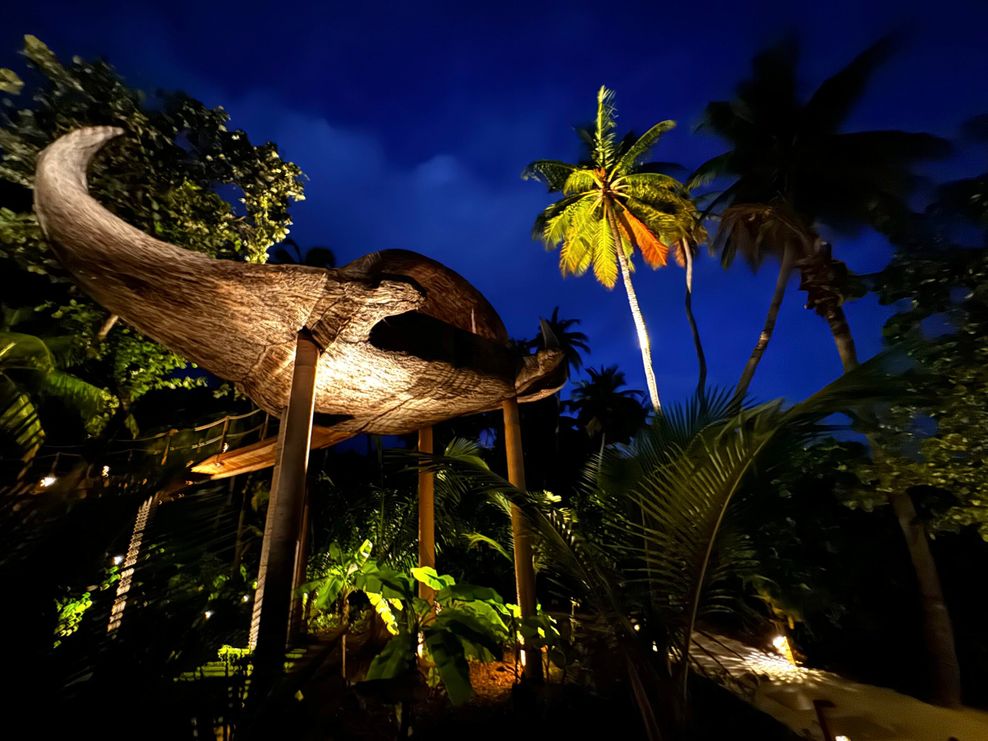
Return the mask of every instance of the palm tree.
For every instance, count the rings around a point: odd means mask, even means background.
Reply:
[[[18,479],[23,474],[41,446],[45,436],[39,412],[39,402],[46,398],[58,398],[79,414],[87,428],[94,430],[112,405],[112,398],[108,392],[63,370],[78,361],[78,343],[75,337],[41,337],[12,330],[34,313],[30,310],[14,310],[0,306],[0,419],[0,447],[17,460],[16,470],[9,471]]]
[[[791,41],[770,49],[754,58],[752,78],[739,85],[736,100],[709,103],[702,126],[727,140],[733,148],[701,165],[688,182],[694,187],[722,176],[734,177],[733,183],[713,200],[707,212],[726,205],[713,246],[727,267],[739,253],[756,269],[768,255],[780,260],[780,270],[765,324],[736,389],[739,397],[744,395],[770,339],[790,274],[798,270],[810,307],[828,322],[845,371],[858,365],[854,341],[841,303],[850,292],[848,271],[840,261],[831,258],[830,247],[818,233],[821,223],[838,231],[855,232],[867,225],[887,232],[907,210],[906,199],[918,182],[909,167],[917,160],[945,153],[946,142],[930,135],[893,131],[841,132],[842,124],[863,91],[871,74],[891,51],[892,43],[887,37],[874,44],[818,87],[806,102],[799,99],[795,80],[796,48]]]
[[[712,103],[707,106],[704,125],[728,141],[733,149],[703,164],[689,181],[693,186],[721,175],[734,176],[734,182],[713,201],[708,210],[727,203],[713,247],[722,249],[722,262],[727,266],[739,251],[756,268],[768,253],[780,258],[781,267],[765,325],[736,389],[736,399],[742,399],[771,336],[790,272],[799,271],[808,306],[828,322],[845,372],[859,365],[854,342],[841,302],[850,294],[850,275],[843,263],[831,257],[830,245],[819,235],[820,224],[847,233],[869,226],[888,234],[908,222],[907,199],[919,181],[910,168],[917,160],[944,155],[949,147],[942,139],[926,134],[889,131],[842,133],[840,128],[876,68],[892,52],[892,41],[888,36],[875,43],[820,86],[805,103],[798,99],[795,80],[796,46],[788,42],[756,56],[752,78],[739,86],[736,100]],[[938,699],[949,706],[960,702],[960,686],[950,622],[928,539],[917,536],[915,511],[908,493],[900,491],[888,496],[907,544],[923,599],[927,634],[936,640],[929,647],[935,666]],[[872,440],[872,453],[879,462],[884,454]]]
[[[505,498],[522,509],[532,528],[540,534],[547,565],[595,617],[628,674],[628,682],[650,739],[675,737],[672,716],[687,717],[683,710],[695,636],[705,619],[740,602],[742,577],[758,577],[760,567],[752,559],[736,500],[752,472],[772,461],[777,443],[803,444],[830,429],[821,422],[838,411],[857,421],[871,419],[875,402],[885,402],[902,393],[902,383],[889,373],[887,358],[877,357],[801,402],[785,409],[782,400],[738,410],[729,391],[673,408],[637,434],[625,449],[609,451],[587,475],[602,526],[590,529],[587,519],[515,487],[474,462],[454,454],[430,457],[431,465],[444,468],[462,489]]]
[[[275,264],[295,264],[316,267],[332,268],[336,267],[336,260],[334,252],[328,247],[316,246],[303,250],[294,239],[287,238],[271,249],[268,259],[269,262]]]
[[[697,396],[701,404],[706,404],[706,391],[707,365],[699,331],[692,307],[693,287],[693,274],[695,257],[700,244],[681,241],[675,245],[674,256],[677,264],[684,269],[685,283],[685,293],[684,308],[691,331],[698,363]]]
[[[572,328],[581,323],[579,319],[563,319],[559,317],[559,307],[555,306],[550,319],[544,319],[542,329],[536,337],[527,343],[526,350],[541,350],[546,349],[546,329],[558,348],[564,353],[565,360],[570,373],[577,372],[582,368],[583,362],[582,353],[590,354],[587,335],[581,331]]]
[[[523,178],[542,180],[552,192],[561,192],[563,197],[540,213],[533,228],[533,237],[543,240],[548,250],[560,245],[560,270],[563,275],[582,275],[592,267],[596,280],[610,290],[621,273],[638,337],[650,399],[654,410],[660,411],[660,400],[651,359],[650,341],[631,278],[635,248],[650,267],[657,268],[666,264],[670,244],[683,244],[688,250],[705,238],[696,209],[682,183],[667,175],[647,170],[640,162],[663,134],[675,126],[673,121],[658,122],[639,138],[627,137],[618,142],[615,132],[614,93],[602,85],[597,95],[597,113],[594,123],[580,132],[589,149],[588,158],[577,165],[549,159],[533,161],[523,173]]]
[[[593,439],[600,439],[602,448],[609,442],[627,442],[644,423],[645,413],[640,400],[641,391],[626,388],[625,374],[614,365],[597,369],[588,368],[589,380],[580,381],[574,390],[572,400],[568,403],[577,413],[577,421]]]

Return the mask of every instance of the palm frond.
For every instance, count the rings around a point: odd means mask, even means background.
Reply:
[[[614,185],[618,192],[646,202],[673,203],[678,203],[686,197],[686,191],[682,183],[668,175],[656,172],[636,172],[619,177],[614,181]]]
[[[573,169],[569,174],[562,188],[562,192],[567,195],[581,194],[594,189],[599,189],[601,186],[600,178],[591,170],[587,169]]]
[[[638,248],[647,264],[654,269],[666,265],[669,249],[665,243],[627,208],[622,205],[616,210],[618,223],[623,232],[624,237]]]
[[[598,91],[597,106],[593,136],[593,156],[595,165],[605,170],[610,170],[614,162],[615,154],[615,134],[616,122],[615,93],[602,85]]]
[[[606,219],[601,218],[598,223],[596,234],[597,239],[593,251],[592,265],[595,277],[602,285],[609,289],[614,287],[618,273],[618,266],[614,236]]]
[[[689,235],[688,229],[691,217],[687,214],[685,219],[681,210],[671,213],[665,209],[682,208],[680,204],[673,203],[663,204],[661,209],[654,204],[628,197],[621,199],[621,205],[631,213],[648,228],[648,230],[660,237],[665,242],[672,242]]]
[[[523,171],[521,177],[525,180],[536,179],[546,184],[550,192],[556,192],[562,190],[567,179],[572,172],[577,169],[576,165],[556,160],[538,160],[529,164]]]
[[[504,546],[492,538],[479,532],[470,532],[463,535],[469,548],[476,548],[481,546],[485,546],[497,553],[510,562],[513,561],[513,556]]]
[[[596,222],[594,222],[594,231],[585,230],[578,235],[567,239],[563,244],[560,251],[559,268],[562,275],[569,275],[582,276],[589,269],[594,253],[596,241]]]
[[[548,223],[574,203],[581,199],[583,196],[579,194],[565,197],[547,207],[536,217],[532,230],[532,239],[540,241],[544,241],[546,231]],[[547,249],[551,249],[554,245],[546,245]]]
[[[3,472],[4,476],[19,480],[44,441],[44,434],[37,411],[29,396],[20,390],[11,380],[0,374],[0,448],[4,453],[3,458],[11,458],[19,462],[13,470]]]
[[[673,129],[676,125],[674,121],[666,120],[654,125],[632,144],[621,156],[613,169],[613,174],[617,176],[632,171],[648,153],[657,142],[663,134]]]
[[[718,178],[726,175],[733,174],[731,164],[734,154],[733,152],[726,152],[710,159],[698,166],[686,181],[685,186],[689,191],[708,185]]]
[[[822,83],[809,100],[804,110],[805,125],[823,134],[835,133],[863,93],[866,86],[876,69],[895,51],[896,43],[895,37],[887,35],[877,41],[860,54],[849,64]]]
[[[0,332],[0,370],[4,371],[13,370],[26,370],[47,373],[54,367],[54,361],[51,353],[43,340],[33,335],[10,332]]]
[[[43,395],[56,397],[65,401],[74,409],[78,411],[83,420],[87,421],[104,413],[114,402],[114,397],[106,390],[63,371],[53,370],[46,376],[42,391]]]

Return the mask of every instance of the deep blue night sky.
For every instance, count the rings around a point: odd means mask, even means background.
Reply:
[[[620,364],[634,388],[645,386],[624,290],[605,291],[590,277],[561,279],[556,256],[529,239],[532,220],[551,198],[538,183],[520,181],[522,167],[535,158],[577,159],[580,148],[572,127],[593,117],[596,89],[603,83],[617,91],[620,129],[640,131],[667,117],[680,125],[657,146],[653,157],[693,167],[723,149],[719,140],[691,132],[708,100],[729,98],[760,48],[794,30],[802,43],[802,77],[808,91],[887,30],[904,29],[907,46],[878,73],[847,129],[896,128],[954,136],[963,120],[988,111],[988,3],[837,0],[826,3],[752,1],[681,3],[501,3],[487,7],[461,2],[232,4],[228,3],[16,3],[6,9],[0,35],[0,66],[23,67],[16,55],[25,32],[39,36],[63,58],[105,56],[130,83],[145,90],[180,89],[212,105],[223,105],[254,142],[270,139],[308,174],[307,201],[295,206],[293,236],[302,246],[331,245],[341,264],[374,249],[401,247],[431,255],[462,273],[490,298],[514,336],[532,336],[540,318],[558,305],[562,316],[579,318],[592,346],[589,365]],[[741,263],[727,272],[709,257],[698,266],[695,302],[715,384],[733,385],[759,333],[775,279],[773,265],[754,277]],[[751,389],[756,396],[797,398],[820,387],[841,371],[826,323],[804,309],[794,278],[773,340]],[[658,272],[639,270],[635,282],[652,337],[659,388],[666,401],[685,397],[695,384],[695,359],[682,307],[682,271],[673,265]],[[836,255],[860,273],[878,270],[889,259],[889,248],[877,237],[831,235]],[[862,359],[878,350],[886,310],[869,297],[846,307]],[[933,174],[959,176],[985,171],[984,151],[935,167]]]

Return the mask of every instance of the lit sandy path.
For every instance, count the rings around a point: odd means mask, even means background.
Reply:
[[[934,706],[885,688],[853,682],[833,673],[793,666],[783,658],[720,636],[697,635],[694,642],[693,660],[707,675],[723,684],[756,707],[805,737],[820,740],[824,738],[813,703],[815,699],[832,702],[834,707],[823,710],[832,734],[844,736],[852,741],[947,741],[952,738],[958,741],[988,741],[988,713],[970,709],[953,710]]]

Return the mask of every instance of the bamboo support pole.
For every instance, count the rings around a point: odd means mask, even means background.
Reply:
[[[523,620],[536,615],[535,577],[531,541],[531,533],[522,511],[517,505],[511,504],[511,518],[514,547],[514,563],[517,598]],[[521,432],[517,399],[509,399],[503,403],[504,431],[508,473],[508,479],[513,486],[524,491],[526,487]],[[526,643],[524,648],[525,662],[525,676],[528,680],[537,682],[542,680],[541,653]]]
[[[251,634],[254,656],[255,678],[260,680],[258,690],[265,691],[264,684],[282,670],[289,633],[291,602],[303,508],[308,455],[311,435],[317,362],[321,350],[307,333],[303,332],[298,335],[290,397],[279,431],[278,461],[273,478],[271,495],[268,505]]]
[[[435,472],[420,470],[418,474],[418,543],[419,557],[418,566],[435,568]],[[433,427],[422,427],[418,433],[418,452],[431,454],[433,450]],[[419,587],[419,597],[432,603],[435,596],[434,590],[420,582]]]

